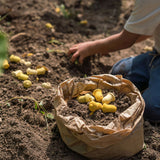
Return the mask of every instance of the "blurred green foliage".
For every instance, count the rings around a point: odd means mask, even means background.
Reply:
[[[69,18],[70,17],[70,13],[68,9],[67,10],[64,4],[61,4],[60,6],[60,10],[62,14],[65,18]]]
[[[7,57],[8,49],[8,42],[6,34],[4,32],[0,31],[0,76],[2,73],[2,66],[4,61]]]

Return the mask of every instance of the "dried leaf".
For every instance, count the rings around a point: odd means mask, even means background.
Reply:
[[[91,93],[91,91],[83,91],[79,94],[82,95],[84,95],[88,93]]]

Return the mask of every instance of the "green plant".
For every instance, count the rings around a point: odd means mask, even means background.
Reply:
[[[7,57],[8,49],[8,42],[6,34],[4,32],[0,31],[0,76],[2,73],[2,66],[4,61]]]
[[[70,17],[70,13],[69,10],[67,10],[64,4],[61,4],[60,6],[60,10],[62,14],[65,18],[69,18]]]
[[[1,21],[7,17],[8,15],[12,10],[12,8],[10,8],[5,14],[4,16],[0,16],[0,21]]]
[[[75,65],[78,65],[79,64],[78,60],[75,60]]]
[[[10,107],[10,103],[6,103],[7,106]]]
[[[52,38],[49,42],[50,44],[54,44],[59,45],[63,44],[63,43],[57,40],[53,39]]]
[[[52,113],[48,113],[46,109],[44,108],[43,104],[43,100],[41,100],[39,104],[39,107],[42,109],[40,111],[45,117],[46,118],[53,120],[54,118],[53,114]]]
[[[0,21],[1,21],[7,17],[9,15],[7,14],[3,16],[0,16]]]
[[[10,106],[10,103],[8,103],[14,99],[18,99],[19,102],[23,102],[25,100],[23,99],[28,99],[34,101],[34,106],[35,110],[37,110],[45,116],[45,118],[47,118],[53,120],[54,118],[53,114],[52,113],[48,113],[46,109],[44,108],[43,104],[43,100],[42,100],[39,102],[33,98],[28,96],[21,96],[17,97],[14,97],[10,99],[6,102],[5,101],[5,105]]]
[[[48,129],[48,119],[53,120],[54,119],[54,115],[52,113],[48,113],[46,109],[44,108],[43,104],[43,100],[42,100],[39,102],[33,98],[28,96],[20,96],[18,97],[14,97],[10,99],[6,102],[4,103],[0,103],[0,106],[4,104],[8,106],[9,108],[10,106],[10,101],[14,100],[12,99],[16,99],[20,102],[23,102],[24,99],[28,99],[34,101],[34,105],[36,110],[37,110],[44,115],[45,121],[46,121],[47,131]]]
[[[146,150],[147,148],[147,146],[144,142],[143,149]]]
[[[87,76],[87,74],[84,74],[84,78],[88,77]]]

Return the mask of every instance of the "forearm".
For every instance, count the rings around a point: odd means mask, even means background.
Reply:
[[[142,42],[143,41],[151,37],[152,36],[147,36],[143,35],[139,37],[136,41],[136,43]]]
[[[104,39],[94,41],[93,43],[94,47],[94,51],[95,53],[99,53],[103,54],[116,51],[119,50],[128,48],[132,46],[140,36],[141,35],[135,34],[133,34],[128,32],[124,30],[123,31],[119,33],[108,37]]]

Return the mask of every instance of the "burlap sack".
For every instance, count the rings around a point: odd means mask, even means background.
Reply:
[[[119,159],[125,157],[129,157],[135,154],[140,151],[143,147],[144,140],[143,133],[143,115],[145,103],[140,93],[136,87],[129,81],[125,79],[120,76],[115,76],[107,74],[99,75],[84,78],[84,83],[75,78],[67,80],[62,83],[58,86],[57,96],[55,99],[55,116],[58,127],[62,138],[65,143],[69,148],[78,153],[82,155],[91,159],[98,159],[96,160],[105,159],[105,160],[112,159]],[[60,109],[67,107],[67,100],[72,98],[78,96],[80,92],[84,91],[93,90],[97,88],[106,89],[115,89],[124,93],[130,97],[132,104],[129,108],[119,115],[120,116],[106,126],[96,125],[86,125],[84,121],[77,116],[77,117],[71,115],[65,117],[60,114]]]

